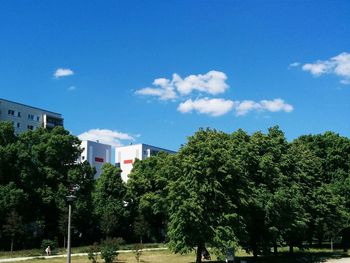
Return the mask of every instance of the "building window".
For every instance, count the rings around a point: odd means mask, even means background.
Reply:
[[[28,120],[34,120],[34,115],[30,114],[28,114]]]
[[[46,121],[47,122],[46,125],[47,127],[51,127],[52,128],[56,126],[63,126],[63,121],[62,119],[50,116],[47,116]]]
[[[16,124],[17,128],[20,128],[20,123],[18,123]]]
[[[40,121],[40,116],[36,116],[36,121],[40,122],[38,121]]]
[[[21,117],[21,112],[17,112],[17,116],[20,117]]]
[[[8,115],[12,115],[13,116],[15,112],[13,111],[15,110],[10,110],[9,108],[8,113]]]
[[[34,126],[32,125],[27,125],[28,130],[33,130],[34,128]]]

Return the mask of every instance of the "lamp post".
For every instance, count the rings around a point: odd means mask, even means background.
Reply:
[[[66,196],[66,197],[68,204],[69,211],[68,212],[68,227],[67,244],[67,263],[71,263],[71,206],[76,197],[77,196],[71,195]]]

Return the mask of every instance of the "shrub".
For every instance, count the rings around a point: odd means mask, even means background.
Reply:
[[[105,263],[112,263],[117,256],[119,254],[115,251],[118,250],[120,245],[123,243],[123,239],[119,238],[114,238],[112,239],[108,238],[104,240],[101,243],[100,250],[101,248],[101,258],[104,259]]]
[[[93,245],[88,247],[87,251],[88,255],[88,259],[93,263],[98,263],[97,259],[98,257],[99,248],[97,243],[96,241]]]
[[[138,263],[139,261],[140,263],[140,258],[142,254],[142,251],[143,247],[142,243],[138,243],[140,244],[135,244],[134,247],[133,252]]]

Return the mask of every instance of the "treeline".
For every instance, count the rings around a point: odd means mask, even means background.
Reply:
[[[224,253],[226,248],[240,246],[255,255],[277,253],[279,247],[287,245],[292,253],[294,247],[307,248],[313,244],[339,239],[346,250],[349,245],[350,178],[350,139],[328,131],[322,135],[308,135],[302,136],[291,142],[287,141],[282,131],[277,126],[269,129],[267,135],[259,131],[249,136],[243,129],[230,134],[209,129],[201,129],[188,139],[176,155],[161,155],[136,163],[126,187],[130,197],[128,204],[145,219],[154,235],[166,228],[166,237],[171,249],[176,252],[186,252],[197,247],[197,262],[200,262],[200,253],[205,246],[216,248]]]
[[[81,152],[79,139],[60,127],[55,128],[50,132],[45,129],[38,129],[34,131],[29,131],[18,136],[14,134],[12,123],[0,122],[0,249],[10,250],[10,243],[16,249],[39,247],[43,239],[55,240],[63,245],[67,231],[68,208],[66,202],[66,197],[72,188],[79,184],[80,188],[76,194],[78,198],[74,205],[73,218],[77,223],[74,227],[75,235],[82,235],[81,242],[87,242],[93,240],[95,235],[95,227],[92,215],[93,203],[92,194],[95,183],[93,179],[94,171],[87,162],[79,165],[76,161]]]
[[[209,129],[199,129],[176,154],[169,155],[162,153],[142,161],[136,161],[127,183],[121,182],[120,169],[109,164],[105,165],[101,176],[97,180],[93,179],[95,171],[86,162],[81,164],[75,162],[80,153],[79,140],[60,127],[50,131],[40,129],[15,136],[11,124],[1,122],[0,127],[0,242],[1,249],[9,249],[9,240],[13,240],[16,248],[27,248],[40,245],[42,239],[57,240],[62,247],[65,241],[67,217],[66,195],[74,188],[77,199],[73,206],[73,245],[89,244],[106,237],[121,237],[128,242],[167,242],[173,251],[183,253],[197,248],[197,262],[201,261],[200,252],[207,246],[224,252],[226,248],[240,246],[256,255],[277,252],[279,246],[289,246],[291,252],[294,247],[306,248],[314,243],[339,239],[346,249],[349,244],[350,230],[349,225],[350,201],[350,139],[328,131],[321,135],[304,135],[291,142],[287,141],[282,131],[277,127],[270,128],[267,133],[257,132],[250,135],[241,129],[231,134]]]

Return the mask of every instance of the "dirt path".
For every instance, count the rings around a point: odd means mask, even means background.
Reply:
[[[339,259],[331,259],[326,261],[326,263],[350,263],[350,258],[343,258]]]

